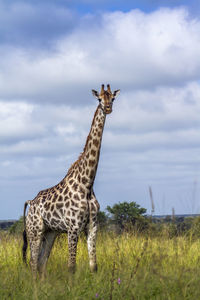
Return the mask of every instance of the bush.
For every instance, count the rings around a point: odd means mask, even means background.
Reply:
[[[24,230],[23,217],[19,217],[21,218],[13,224],[9,229],[9,233],[12,234],[22,234],[23,230]]]
[[[132,202],[128,203],[129,202],[122,202],[124,203],[119,203],[112,206],[114,207],[107,206],[107,211],[111,214],[112,218],[112,219],[115,223],[115,224],[119,226],[120,230],[129,230],[133,229],[133,228],[138,230],[141,231],[147,228],[148,226],[149,221],[145,218],[144,214],[146,213],[146,209],[141,207],[136,202]]]

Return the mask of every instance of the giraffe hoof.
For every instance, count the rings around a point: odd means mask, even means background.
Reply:
[[[76,267],[74,266],[68,266],[68,269],[71,274],[74,274],[76,270]]]
[[[90,271],[93,273],[97,272],[97,264],[93,265],[90,266]]]

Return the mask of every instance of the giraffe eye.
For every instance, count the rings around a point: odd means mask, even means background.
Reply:
[[[98,98],[99,103],[102,101],[100,100],[102,99]]]
[[[116,98],[112,98],[112,103],[115,99]]]

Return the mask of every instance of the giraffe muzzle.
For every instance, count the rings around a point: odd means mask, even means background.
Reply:
[[[112,108],[108,108],[110,109],[105,109],[105,112],[106,114],[110,114],[112,112]]]
[[[105,108],[105,112],[106,114],[110,114],[112,111],[112,107],[109,105],[108,104]]]

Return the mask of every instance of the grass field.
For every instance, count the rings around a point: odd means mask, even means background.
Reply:
[[[67,240],[65,235],[60,236],[54,246],[48,264],[46,278],[42,282],[38,280],[35,283],[32,279],[30,269],[24,266],[22,262],[21,253],[22,240],[18,236],[14,236],[4,233],[0,233],[0,299],[73,299],[160,299],[172,299],[176,300],[181,299],[200,299],[200,240],[187,237],[175,237],[171,239],[166,235],[154,238],[146,238],[138,235],[128,234],[116,235],[112,233],[99,233],[97,243],[98,272],[92,275],[89,270],[86,243],[85,238],[81,237],[78,244],[77,263],[77,270],[75,274],[68,273],[67,264],[68,253]]]

